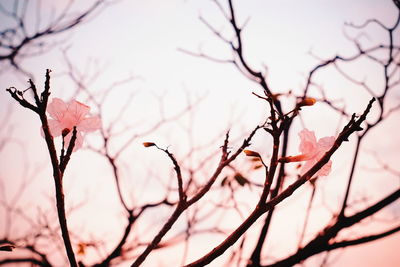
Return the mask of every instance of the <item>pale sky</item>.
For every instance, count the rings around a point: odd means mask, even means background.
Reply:
[[[39,88],[43,85],[45,69],[52,69],[52,96],[67,100],[74,94],[76,86],[67,75],[66,54],[75,71],[79,71],[86,79],[97,78],[87,85],[93,94],[103,94],[110,86],[114,90],[107,96],[102,115],[105,128],[113,123],[125,101],[133,94],[133,99],[126,112],[116,124],[116,132],[123,131],[112,143],[111,152],[117,151],[129,136],[145,131],[159,119],[160,109],[157,97],[163,100],[165,116],[170,116],[184,109],[190,99],[204,98],[196,108],[193,116],[185,116],[161,128],[135,140],[122,154],[120,164],[127,194],[132,201],[141,202],[158,199],[158,190],[169,181],[158,181],[156,177],[167,177],[171,174],[169,162],[159,152],[142,148],[141,142],[152,141],[164,147],[170,146],[171,151],[188,166],[199,158],[216,150],[222,143],[221,133],[230,128],[233,139],[241,137],[265,118],[265,104],[250,93],[262,90],[242,75],[233,65],[217,63],[183,53],[180,49],[203,53],[219,59],[230,59],[232,54],[228,46],[221,41],[199,20],[199,16],[205,19],[228,39],[232,37],[231,29],[213,1],[185,0],[159,0],[137,1],[122,0],[108,6],[74,31],[59,35],[51,39],[54,43],[49,52],[22,60],[21,67],[33,74]],[[368,18],[377,18],[390,27],[395,23],[397,11],[391,0],[347,0],[332,1],[322,0],[294,1],[238,0],[234,2],[239,25],[248,22],[243,30],[244,53],[252,67],[262,70],[267,65],[267,79],[274,93],[292,91],[297,95],[303,89],[308,71],[319,62],[310,53],[324,59],[337,55],[349,56],[355,52],[355,47],[344,35],[357,36],[358,32],[343,25],[347,23],[361,24]],[[43,139],[40,135],[38,118],[12,101],[9,95],[3,92],[0,96],[0,120],[9,116],[8,124],[0,133],[2,138],[10,138],[9,143],[0,153],[0,181],[7,189],[7,197],[11,199],[23,179],[31,181],[19,203],[27,204],[33,214],[48,196],[52,197],[53,183]],[[118,216],[121,212],[114,190],[114,183],[110,177],[110,169],[103,158],[86,149],[75,153],[66,173],[65,183],[67,203],[71,205],[90,199],[85,206],[71,215],[70,224],[77,227],[87,239],[94,228],[98,236],[113,240],[116,234],[109,229],[117,229],[126,223]],[[400,143],[398,137],[400,115],[392,115],[382,127],[371,132],[363,149],[354,189],[355,200],[367,195],[373,201],[399,187],[398,177],[371,171],[377,165],[370,151],[375,152],[396,170],[399,156]],[[321,182],[321,191],[317,192],[316,210],[311,228],[318,229],[326,223],[341,200],[354,144],[354,138],[334,156],[332,174]],[[400,256],[394,247],[400,247],[400,234],[370,244],[332,253],[332,266],[381,266],[394,267],[400,265]],[[300,232],[302,220],[294,211],[305,209],[310,190],[307,185],[282,205],[292,207],[279,213],[271,238],[274,242],[266,248],[278,258],[293,250],[297,244],[289,241]],[[370,96],[329,69],[319,74],[315,79],[324,89],[328,98],[344,100],[348,112],[362,112]],[[304,126],[315,131],[317,137],[335,136],[340,122],[338,116],[320,103],[302,112]],[[375,65],[359,61],[343,67],[357,79],[364,80],[376,93],[382,90],[381,70]],[[13,86],[25,90],[27,78],[6,65],[1,65],[0,82],[3,89]],[[222,236],[205,236],[195,237],[198,243],[191,243],[188,262],[205,253],[212,246],[216,245]],[[177,246],[150,257],[144,266],[167,266],[174,263],[164,260],[183,248]],[[370,26],[360,40],[368,48],[387,38],[378,27]],[[57,10],[61,9],[63,1],[44,0],[42,4],[41,16],[43,23]],[[251,148],[268,158],[269,139],[260,135],[256,137]],[[157,231],[161,224],[148,215],[143,220],[137,231]],[[303,126],[302,121],[296,120],[293,127],[289,153],[298,153],[297,133]],[[199,152],[193,159],[183,159],[192,144],[199,146],[207,144],[214,140],[208,150]],[[390,95],[388,106],[399,104],[400,90],[398,86]],[[248,189],[238,195],[251,207],[255,198]],[[88,136],[87,144],[98,148],[101,142],[98,134]],[[400,215],[398,200],[382,216]],[[210,266],[221,266],[226,259],[226,255],[213,262]],[[373,232],[387,228],[372,223],[369,229]],[[83,93],[77,96],[78,101],[87,101],[87,95]],[[120,85],[112,84],[130,77],[134,79]],[[309,94],[318,98],[320,94],[314,88]],[[259,224],[248,235],[256,237]],[[283,101],[288,111],[293,100]],[[233,229],[235,225],[224,225],[226,229]],[[74,7],[80,11],[81,0]],[[153,230],[145,223],[157,225]],[[398,31],[394,41],[400,42]],[[28,17],[35,21],[34,12]],[[186,129],[192,130],[190,139]],[[231,222],[238,223],[237,215]],[[313,258],[307,266],[318,260]],[[170,214],[165,210],[164,218]]]

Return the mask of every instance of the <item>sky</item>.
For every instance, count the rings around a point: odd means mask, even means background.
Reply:
[[[229,129],[233,140],[241,138],[256,125],[265,119],[265,103],[254,97],[251,92],[261,93],[261,89],[245,77],[231,64],[223,64],[190,55],[182,51],[201,53],[220,59],[230,59],[232,53],[228,46],[214,35],[199,18],[204,19],[228,39],[233,36],[232,30],[215,4],[210,1],[186,0],[160,0],[138,1],[119,0],[106,6],[73,31],[52,37],[50,51],[22,59],[21,66],[31,74],[38,85],[43,85],[45,69],[52,69],[52,96],[67,100],[73,97],[89,105],[88,95],[84,93],[76,94],[76,85],[68,74],[70,65],[79,82],[86,85],[91,93],[105,99],[101,113],[104,128],[114,125],[110,149],[113,154],[124,148],[119,161],[126,193],[135,204],[157,199],[171,172],[169,163],[163,155],[142,147],[141,142],[150,141],[171,149],[186,167],[195,166],[201,158],[215,152],[221,144],[224,132]],[[251,0],[247,1],[234,1],[238,23],[243,26],[244,53],[252,67],[265,71],[270,86],[276,94],[292,90],[295,95],[302,93],[308,72],[320,61],[316,57],[326,59],[338,54],[348,56],[357,51],[346,35],[356,37],[360,32],[344,25],[348,23],[360,24],[370,18],[378,18],[386,25],[394,25],[397,10],[390,0],[346,0],[275,1]],[[5,124],[0,134],[8,143],[0,153],[0,178],[8,199],[18,195],[19,204],[34,214],[40,205],[45,210],[51,209],[45,202],[52,197],[53,184],[38,120],[32,113],[18,106],[5,92],[0,97],[0,118]],[[102,141],[98,133],[88,136],[86,148],[75,154],[66,173],[65,187],[68,205],[73,206],[83,202],[85,207],[72,212],[70,220],[71,227],[78,227],[87,239],[94,232],[111,240],[115,240],[115,233],[108,230],[125,224],[119,216],[122,212],[114,195],[107,197],[115,186],[110,177],[111,171],[104,158],[87,148],[101,148]],[[366,196],[372,201],[399,187],[398,176],[379,172],[373,152],[396,170],[400,146],[397,136],[399,113],[392,115],[381,127],[371,132],[363,149],[355,184],[354,199],[358,201]],[[334,166],[331,175],[321,182],[322,191],[318,191],[312,230],[325,224],[341,199],[345,178],[349,171],[348,163],[355,144],[353,139],[333,156]],[[400,259],[394,248],[400,244],[398,234],[377,242],[332,253],[332,266],[358,265],[363,266],[398,266]],[[294,210],[305,209],[310,190],[309,186],[300,190],[285,204],[289,208],[280,212],[271,238],[277,242],[267,247],[279,257],[295,247],[295,243],[281,245],[299,233],[301,220]],[[335,136],[343,122],[321,102],[302,112],[302,119],[294,122],[289,153],[298,153],[297,132],[306,127],[315,131],[317,137]],[[316,80],[323,87],[328,98],[341,100],[349,112],[361,113],[369,99],[368,95],[329,68],[317,75]],[[342,67],[349,73],[371,86],[376,93],[382,91],[381,68],[362,60]],[[33,30],[39,18],[43,25],[63,8],[65,1],[42,0],[39,15],[30,9],[27,17]],[[2,64],[0,78],[1,87],[27,88],[27,77],[6,64]],[[378,27],[370,25],[360,39],[367,48],[388,38]],[[216,244],[220,237],[206,235],[194,238],[197,242],[189,252],[189,259],[195,259],[200,251],[208,248],[210,237]],[[147,132],[163,115],[167,118],[180,113],[191,102],[194,112],[182,116],[153,131]],[[270,140],[258,134],[251,147],[267,157]],[[148,266],[163,266],[165,259],[178,246],[149,258]],[[244,207],[252,205],[256,198],[248,189],[238,194]],[[399,103],[400,91],[398,86],[388,97],[388,107]],[[388,218],[394,214],[400,215],[398,200],[381,217]],[[142,220],[150,225],[161,226],[151,213]],[[192,146],[206,148],[186,158]],[[367,230],[379,231],[380,222],[368,224]],[[22,195],[18,194],[18,187],[27,180],[29,184]],[[76,1],[73,8],[77,13],[84,8],[82,1]],[[220,266],[227,259],[222,257],[210,266]],[[139,136],[128,146],[123,145],[134,134]],[[293,104],[293,99],[285,98],[283,103],[288,107]],[[157,231],[142,225],[136,231]],[[220,224],[229,229],[235,227],[222,220]],[[320,94],[314,88],[309,94],[318,98]],[[246,159],[240,159],[238,163],[247,166]],[[94,115],[100,111],[91,104]],[[286,229],[279,228],[282,222],[286,222]],[[218,199],[219,195],[211,195],[210,199]],[[400,33],[394,39],[400,43]],[[169,211],[161,211],[165,218]],[[263,174],[255,173],[255,179]],[[248,235],[255,236],[256,230]]]

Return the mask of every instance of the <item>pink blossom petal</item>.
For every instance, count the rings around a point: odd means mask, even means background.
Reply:
[[[77,132],[76,138],[74,146],[73,151],[74,152],[81,148],[83,143],[83,138],[82,134],[78,131]],[[71,139],[72,137],[72,131],[67,135],[66,135],[64,140],[65,144],[65,150],[67,150]]]
[[[328,151],[333,145],[335,141],[335,137],[331,136],[332,137],[325,137],[318,140],[318,146],[321,150]]]
[[[330,160],[318,171],[314,174],[314,178],[316,176],[325,176],[329,175],[330,171],[331,171],[332,161]],[[300,174],[301,175],[303,175],[313,167],[318,161],[317,159],[311,159],[313,160],[306,161],[306,162],[301,169]]]
[[[302,176],[313,167],[324,155],[333,145],[335,141],[335,137],[326,137],[322,138],[317,141],[314,132],[304,129],[298,134],[301,140],[300,144],[299,149],[302,153],[304,160],[306,161],[300,172]],[[322,167],[315,175],[318,176],[327,176],[330,172],[332,164],[332,161],[330,161]]]
[[[101,122],[99,116],[95,116],[87,118],[86,118],[82,120],[81,121],[78,126],[78,130],[85,132],[91,132],[100,129],[101,125]]]
[[[331,160],[323,166],[315,175],[318,176],[328,176],[331,170],[332,162]]]
[[[77,123],[73,126],[77,126],[82,119],[89,113],[90,109],[91,108],[75,100],[72,100],[68,107],[68,109],[67,113],[70,117],[70,119],[75,121]]]
[[[92,117],[87,117],[91,108],[75,100],[73,100],[67,104],[60,99],[54,98],[48,106],[47,110],[51,116],[54,120],[49,119],[48,122],[50,131],[53,136],[57,136],[62,135],[63,129],[67,129],[71,132],[65,136],[65,149],[67,149],[72,135],[73,128],[76,126],[77,128],[77,137],[73,151],[75,151],[82,147],[83,139],[82,132],[89,132],[94,131],[100,128],[101,126],[100,118],[98,116]]]
[[[311,169],[317,161],[315,160],[309,160],[307,161],[306,161],[304,165],[302,167],[300,171],[300,175],[304,175],[307,171]]]
[[[65,113],[63,118],[60,122],[60,123],[64,129],[67,128],[67,129],[72,130],[75,125],[76,127],[79,123],[73,115],[67,112],[68,113]]]
[[[67,104],[62,100],[58,98],[53,98],[51,103],[47,105],[47,111],[53,119],[61,121],[68,108]]]
[[[62,132],[63,128],[59,121],[50,119],[48,121],[49,130],[53,137],[60,136]]]
[[[302,154],[308,154],[311,158],[313,154],[314,155],[317,149],[317,143],[315,135],[313,131],[310,131],[306,129],[303,129],[299,134],[299,136],[301,140],[299,148]]]

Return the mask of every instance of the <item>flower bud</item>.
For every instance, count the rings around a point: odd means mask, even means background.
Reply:
[[[145,142],[144,141],[143,146],[146,147],[156,146],[156,144],[152,142]]]
[[[243,152],[247,155],[245,156],[256,157],[261,158],[260,154],[257,152],[250,150],[243,150]]]
[[[308,159],[307,155],[299,155],[295,156],[288,156],[282,157],[277,161],[283,163],[295,162],[304,161]]]
[[[64,138],[67,134],[68,136],[68,134],[70,131],[70,129],[66,128],[65,127],[62,131],[62,135]]]
[[[306,98],[304,99],[298,103],[298,107],[307,106],[311,106],[315,104],[316,103],[316,99],[314,98]]]

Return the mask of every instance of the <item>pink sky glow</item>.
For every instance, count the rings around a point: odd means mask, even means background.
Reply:
[[[61,151],[63,130],[67,129],[65,143],[69,143],[73,126],[77,126],[77,144],[63,179],[69,226],[77,240],[101,240],[102,249],[96,250],[89,246],[78,258],[90,263],[111,249],[122,234],[126,220],[124,210],[117,193],[112,167],[103,153],[108,152],[116,157],[123,196],[129,206],[158,202],[166,196],[166,188],[177,188],[171,161],[154,146],[144,147],[142,142],[152,142],[172,152],[181,165],[185,183],[192,173],[188,170],[198,167],[195,183],[202,184],[217,165],[225,134],[229,129],[232,149],[239,147],[243,139],[255,126],[266,120],[267,103],[253,94],[262,95],[262,89],[239,72],[235,66],[191,55],[199,53],[223,60],[232,58],[230,47],[211,32],[199,18],[207,20],[226,38],[232,38],[233,32],[218,8],[212,1],[157,0],[141,1],[120,0],[107,6],[73,31],[51,38],[51,49],[37,56],[34,49],[25,52],[33,55],[21,60],[21,66],[30,72],[39,88],[43,88],[46,69],[52,69],[51,94],[48,109],[51,131],[56,138],[56,150]],[[351,56],[358,49],[347,37],[357,38],[366,48],[388,39],[378,26],[368,26],[363,33],[345,25],[349,23],[360,24],[371,18],[378,18],[386,25],[394,25],[398,12],[391,0],[288,1],[235,0],[237,20],[243,25],[244,54],[253,68],[263,70],[274,93],[292,93],[279,98],[286,111],[293,109],[305,85],[309,71],[320,62],[335,55]],[[4,90],[12,86],[23,90],[27,88],[27,77],[5,63],[0,72],[0,83],[4,91],[0,96],[0,120],[3,126],[0,132],[0,201],[24,210],[25,216],[57,222],[52,171],[45,142],[38,130],[41,126],[38,116],[17,104]],[[217,189],[200,201],[198,232],[189,243],[188,247],[172,238],[185,230],[186,220],[194,211],[185,212],[164,239],[177,244],[155,251],[142,266],[180,266],[185,252],[184,264],[198,259],[221,241],[239,225],[257,203],[260,191],[258,187],[242,186],[235,193],[237,211],[233,209],[230,192],[219,188],[224,177],[232,177],[238,171],[256,184],[263,184],[264,172],[242,153],[231,167],[224,170],[216,184]],[[319,100],[325,97],[334,101],[348,113],[362,113],[371,95],[341,75],[333,66],[318,73],[308,95],[318,100],[314,105],[303,107],[293,123],[288,149],[288,161],[286,187],[297,179],[297,174],[306,172],[332,145],[338,134],[348,120]],[[400,115],[398,111],[388,115],[387,120],[369,132],[363,141],[350,195],[352,206],[348,213],[356,212],[399,188]],[[353,135],[320,171],[309,220],[302,244],[310,240],[329,223],[341,206],[357,139]],[[269,253],[262,262],[271,263],[296,251],[313,187],[308,181],[289,198],[279,204],[264,249]],[[326,266],[400,267],[400,234],[396,233],[380,240],[330,252]],[[400,204],[398,200],[385,209],[338,236],[336,241],[379,232],[399,224]],[[364,58],[347,64],[338,63],[338,67],[370,87],[377,94],[383,91],[382,69]],[[170,206],[144,212],[128,242],[149,242],[172,212]],[[29,221],[22,219],[6,221],[7,211],[3,204],[0,208],[0,238],[7,234],[19,236],[29,231]],[[256,151],[267,163],[271,157],[272,140],[263,133],[256,134],[248,149]],[[243,248],[244,256],[252,253],[265,215],[248,231]],[[43,0],[40,9],[43,23],[63,8],[64,1]],[[398,83],[385,99],[388,110],[400,104],[400,88]],[[238,241],[232,248],[207,266],[223,267],[233,250],[239,246]],[[325,254],[321,253],[305,261],[303,267],[320,266]],[[375,104],[367,121],[371,123],[376,120],[379,109]],[[128,260],[116,265],[129,267],[137,253],[131,253]],[[82,1],[77,1],[71,8],[78,11],[84,8]],[[37,14],[32,10],[27,17],[35,22]],[[397,30],[394,39],[400,45],[400,34]],[[231,207],[225,210],[216,207],[216,203]],[[176,201],[179,193],[174,192],[169,200]],[[57,251],[52,257],[65,259]],[[0,260],[7,255],[0,252]],[[104,147],[104,136],[109,143]],[[49,244],[40,244],[49,249]]]

